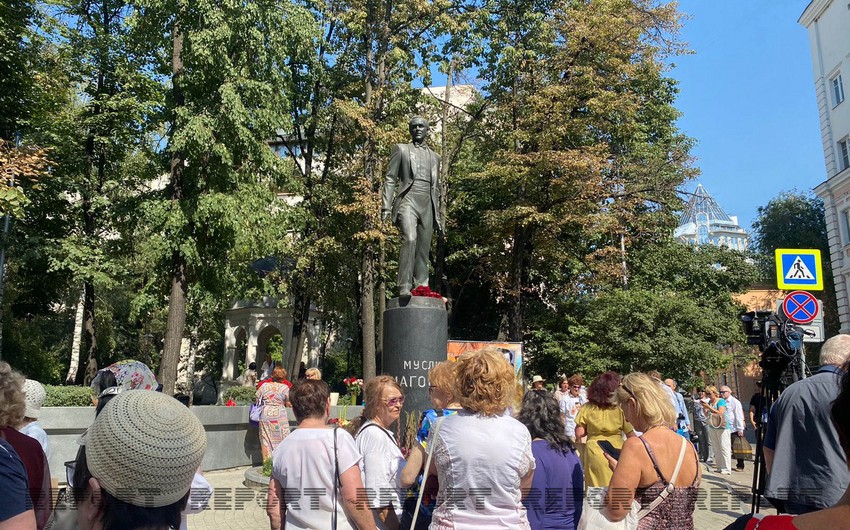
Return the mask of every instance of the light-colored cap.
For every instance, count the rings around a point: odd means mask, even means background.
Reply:
[[[539,375],[535,375],[532,379],[532,383],[541,382],[545,382],[545,380]]]
[[[26,406],[25,413],[25,417],[35,419],[39,419],[41,408],[46,398],[46,393],[45,389],[41,383],[37,381],[26,378],[23,388],[25,395],[25,400]]]
[[[183,498],[189,490],[195,473],[199,467],[206,448],[206,435],[202,425],[192,412],[177,400],[161,393],[141,390],[130,390],[117,395],[100,414],[89,429],[85,441],[87,463],[92,476],[97,478],[103,488],[119,500],[141,507],[163,507],[174,503]]]

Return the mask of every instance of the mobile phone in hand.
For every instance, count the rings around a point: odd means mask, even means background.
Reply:
[[[618,460],[622,449],[616,449],[610,441],[604,440],[598,440],[597,443],[602,451],[612,457],[613,459]]]

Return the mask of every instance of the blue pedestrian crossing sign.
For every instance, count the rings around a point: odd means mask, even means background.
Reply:
[[[775,249],[777,285],[779,289],[818,290],[823,290],[823,279],[821,259],[821,252],[817,249]]]

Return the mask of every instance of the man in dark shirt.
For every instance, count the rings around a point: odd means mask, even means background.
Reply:
[[[0,438],[0,500],[0,530],[18,528],[36,528],[36,522],[30,498],[28,494],[28,487],[26,471],[19,457],[12,447],[4,440]]]
[[[768,411],[763,410],[763,396],[761,395],[762,381],[756,381],[757,389],[749,402],[749,415],[750,423],[754,429],[758,429],[758,422],[766,423]]]
[[[838,335],[825,342],[820,353],[821,368],[815,375],[790,385],[775,403],[769,414],[764,442],[764,453],[768,476],[765,497],[782,501],[787,513],[802,514],[828,507],[838,502],[850,483],[850,476],[845,455],[830,416],[831,405],[839,393],[843,366],[850,357],[850,335]]]

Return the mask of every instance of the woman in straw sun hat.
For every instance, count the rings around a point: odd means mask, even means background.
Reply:
[[[534,375],[532,379],[532,389],[535,390],[544,390],[545,380],[542,376],[538,375]]]
[[[23,387],[25,398],[26,407],[23,421],[17,427],[20,432],[38,441],[49,460],[51,453],[49,441],[46,433],[38,423],[41,409],[46,398],[46,390],[40,382],[26,378]]]
[[[84,445],[77,458],[73,480],[73,493],[78,509],[74,526],[54,525],[53,529],[64,528],[133,530],[139,528],[154,530],[179,528],[183,509],[187,502],[193,478],[206,450],[206,435],[200,421],[177,400],[157,392],[130,390],[119,394],[103,409],[87,432]]]

